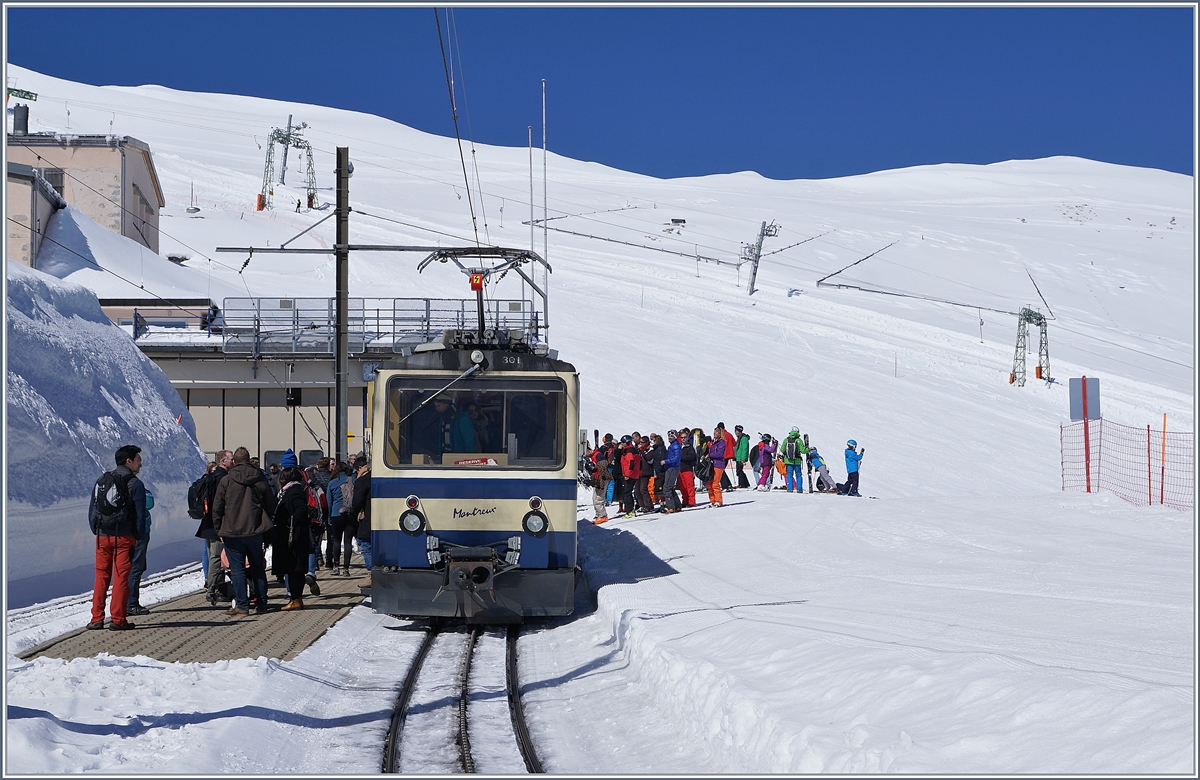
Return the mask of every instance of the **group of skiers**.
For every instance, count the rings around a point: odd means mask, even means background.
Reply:
[[[845,483],[836,483],[829,474],[825,460],[795,426],[781,442],[768,433],[760,433],[756,444],[739,424],[730,431],[720,421],[710,437],[700,428],[687,427],[669,430],[665,439],[654,432],[645,437],[636,431],[617,440],[610,432],[594,449],[589,441],[579,469],[579,481],[592,489],[596,525],[608,521],[607,505],[616,499],[623,518],[653,512],[674,513],[696,505],[696,479],[708,493],[710,509],[723,506],[723,492],[752,487],[745,468],[748,462],[755,477],[754,489],[769,491],[777,473],[782,484],[777,489],[804,493],[804,474],[808,465],[809,492],[831,492],[859,497],[859,466],[866,448],[859,448],[855,439],[847,440],[845,459],[848,476]],[[731,467],[736,474],[736,486],[726,471]],[[810,474],[816,472],[815,485]]]

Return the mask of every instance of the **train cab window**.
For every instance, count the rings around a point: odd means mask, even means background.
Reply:
[[[464,380],[443,391],[450,378],[393,377],[388,383],[385,464],[392,467],[530,468],[559,470],[564,464],[565,386],[561,380],[552,378]]]

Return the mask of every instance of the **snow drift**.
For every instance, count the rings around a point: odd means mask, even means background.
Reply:
[[[126,333],[106,319],[92,290],[13,263],[7,263],[7,453],[6,508],[8,607],[14,607],[86,589],[92,578],[92,537],[86,522],[88,491],[98,474],[114,467],[113,454],[120,445],[132,442],[143,448],[143,480],[155,496],[149,557],[155,570],[195,556],[198,545],[181,544],[195,533],[195,522],[186,516],[186,487],[204,467],[204,457],[195,443],[195,426],[184,404],[161,370],[139,351]]]

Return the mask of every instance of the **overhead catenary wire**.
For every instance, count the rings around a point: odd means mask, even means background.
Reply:
[[[457,30],[453,9],[447,9],[451,35],[453,39],[452,59],[456,56],[458,60],[459,76],[462,86],[464,111],[468,126],[468,136],[477,191],[480,201],[480,214],[484,223],[485,239],[490,244],[490,234],[486,211],[486,202],[483,194],[477,158],[473,140],[473,133],[465,75],[465,69],[462,64],[461,53],[461,46],[458,41]]]
[[[470,184],[462,148],[461,134],[459,130],[453,83],[444,45],[440,18],[435,7],[435,19],[437,27],[439,42],[451,105],[452,117],[462,170],[464,182],[467,192],[468,203],[476,245],[480,245],[478,234],[478,226],[471,193]]]

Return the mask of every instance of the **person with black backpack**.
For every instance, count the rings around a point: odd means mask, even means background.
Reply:
[[[126,620],[129,595],[129,578],[132,567],[132,553],[140,533],[148,527],[146,489],[138,477],[142,463],[140,447],[125,444],[115,452],[116,468],[99,477],[93,489],[88,510],[89,525],[96,538],[95,566],[96,574],[93,593],[91,619],[86,629],[95,630],[104,628],[105,605],[111,581],[112,593],[109,603],[110,629],[117,630],[131,629],[136,626]]]
[[[221,556],[224,546],[213,525],[212,511],[217,487],[233,465],[232,451],[222,450],[215,454],[215,468],[203,477],[196,481],[189,490],[189,516],[200,521],[195,536],[204,540],[206,547],[207,570],[206,579],[206,600],[213,606],[220,606],[219,602],[231,602],[233,598],[226,598],[229,593],[222,591],[221,586],[229,572],[222,571]]]

